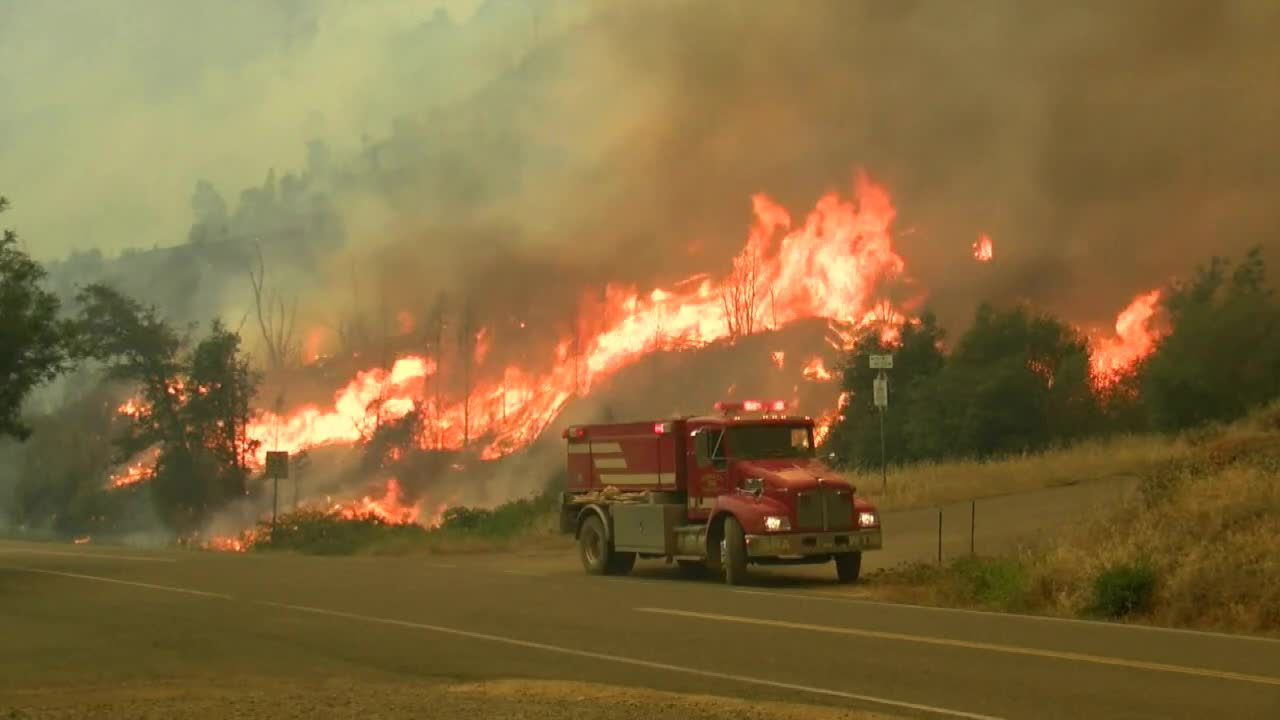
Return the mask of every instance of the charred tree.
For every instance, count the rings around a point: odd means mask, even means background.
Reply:
[[[466,448],[470,442],[470,411],[473,375],[477,336],[474,326],[474,313],[471,299],[468,295],[464,300],[460,313],[457,339],[462,388],[463,430],[462,448]]]
[[[275,290],[266,295],[266,271],[260,244],[254,243],[254,264],[249,267],[249,277],[254,296],[256,315],[262,338],[266,347],[270,369],[276,371],[292,367],[300,352],[300,344],[295,335],[296,328],[297,302],[296,297],[288,302]]]
[[[726,279],[720,295],[725,318],[727,335],[733,340],[753,334],[756,328],[756,319],[761,302],[760,283],[761,258],[758,249],[749,245],[744,251],[733,259],[732,271]]]

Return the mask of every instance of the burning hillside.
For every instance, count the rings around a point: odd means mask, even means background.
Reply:
[[[539,372],[511,364],[475,386],[466,398],[445,398],[431,390],[439,360],[422,354],[398,357],[389,368],[374,367],[360,372],[335,394],[331,408],[309,405],[284,414],[264,413],[251,425],[249,436],[261,442],[260,454],[270,447],[293,451],[310,446],[359,442],[378,424],[416,414],[422,425],[416,441],[422,449],[455,450],[482,441],[481,458],[494,459],[526,447],[554,420],[573,396],[589,393],[595,385],[641,357],[657,351],[697,348],[782,327],[807,318],[824,318],[843,331],[846,338],[859,329],[879,324],[890,330],[904,315],[876,300],[881,282],[902,275],[906,266],[893,247],[891,229],[896,212],[885,189],[860,175],[851,200],[829,192],[800,223],[795,223],[788,212],[765,194],[753,197],[754,220],[744,247],[734,258],[725,277],[696,276],[673,286],[642,293],[633,288],[609,286],[601,313],[601,330],[587,337],[562,338],[556,345],[549,371]],[[480,329],[474,345],[478,361],[482,359],[488,330]]]
[[[286,411],[256,413],[246,430],[259,466],[269,448],[295,452],[311,447],[353,445],[370,440],[381,428],[406,421],[412,435],[408,447],[430,451],[472,451],[484,460],[495,460],[527,447],[578,397],[585,397],[621,370],[656,352],[705,348],[720,341],[741,345],[743,339],[809,320],[826,321],[828,344],[839,354],[851,349],[858,336],[871,329],[892,346],[914,303],[899,307],[878,295],[885,281],[905,276],[905,264],[894,247],[892,228],[896,213],[886,189],[859,174],[851,199],[828,192],[800,223],[766,194],[753,197],[753,220],[746,241],[723,276],[696,275],[666,287],[643,292],[631,287],[608,285],[602,306],[595,308],[595,331],[556,338],[542,367],[512,363],[490,369],[484,365],[496,331],[484,326],[470,332],[465,368],[476,375],[464,393],[449,392],[440,375],[445,358],[405,351],[385,365],[360,370],[334,393],[331,405],[309,404]],[[1101,389],[1111,384],[1153,349],[1158,334],[1152,323],[1160,293],[1141,294],[1117,319],[1114,337],[1099,336],[1092,340],[1094,384]],[[813,343],[757,351],[782,375],[797,374],[792,393],[798,406],[801,382],[820,390],[836,377],[825,358],[813,354]],[[818,417],[822,438],[847,399],[829,385],[820,400],[808,395],[803,405]],[[154,452],[134,459],[110,481],[115,488],[147,480]],[[413,332],[416,318],[404,311],[395,318],[403,336]],[[991,258],[991,240],[984,234],[974,248],[978,260]],[[143,403],[129,399],[119,411],[133,417],[147,411]],[[382,464],[393,466],[403,459],[403,446],[389,449]],[[392,506],[402,507],[398,483],[384,491]],[[319,355],[314,332],[306,341],[308,357]],[[787,357],[801,357],[794,374],[788,371]],[[733,385],[714,388],[714,393],[733,392]]]

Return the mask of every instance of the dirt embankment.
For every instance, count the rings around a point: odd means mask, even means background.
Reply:
[[[871,586],[880,597],[910,602],[1115,619],[1173,626],[1280,635],[1280,406],[1274,406],[1239,423],[1202,430],[1168,442],[1168,458],[1139,471],[1139,491],[1114,513],[1086,519],[1047,542],[998,557],[963,558],[943,567],[913,565],[874,575]]]

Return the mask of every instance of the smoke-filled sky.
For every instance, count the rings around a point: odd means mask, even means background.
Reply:
[[[544,263],[553,257],[603,275],[644,283],[720,268],[744,240],[752,193],[764,190],[801,217],[824,189],[848,190],[859,166],[887,186],[900,210],[900,251],[935,303],[961,320],[976,299],[1032,299],[1084,323],[1105,320],[1137,294],[1213,255],[1264,243],[1275,259],[1280,218],[1280,4],[1265,0],[1229,2],[1149,0],[1069,3],[809,0],[795,3],[665,0],[572,3],[568,0],[174,2],[163,0],[0,2],[0,189],[15,202],[12,222],[39,258],[56,258],[73,248],[169,245],[185,241],[195,181],[208,178],[230,199],[274,169],[299,169],[309,140],[325,139],[342,162],[354,167],[362,147],[391,138],[378,189],[336,193],[354,253],[375,249],[381,263],[427,287],[508,252]],[[980,231],[995,238],[995,262],[979,266],[968,253]]]

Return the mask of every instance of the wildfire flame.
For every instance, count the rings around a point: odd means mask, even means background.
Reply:
[[[785,351],[774,351],[770,353],[771,362],[779,369],[784,368],[785,358]]]
[[[978,262],[989,262],[993,257],[993,242],[989,235],[982,233],[972,246],[973,256]]]
[[[1099,389],[1105,389],[1112,386],[1141,360],[1151,353],[1163,333],[1153,324],[1162,294],[1159,289],[1137,295],[1118,316],[1114,325],[1115,337],[1094,338],[1091,343],[1091,369],[1094,385]]]
[[[388,524],[406,525],[416,523],[422,509],[417,505],[404,503],[402,489],[397,478],[392,478],[387,481],[383,495],[378,498],[366,496],[354,501],[332,505],[328,512],[344,519],[355,519],[374,517]]]
[[[109,489],[118,489],[130,486],[151,479],[155,472],[155,464],[159,456],[159,448],[153,447],[138,454],[109,477],[108,484]]]
[[[631,287],[606,287],[603,330],[579,342],[583,352],[576,362],[557,362],[551,370],[537,375],[516,366],[505,367],[499,380],[478,383],[467,403],[455,398],[437,404],[422,382],[435,372],[435,359],[423,356],[403,356],[390,367],[363,371],[336,393],[332,409],[307,406],[281,417],[267,411],[250,424],[249,437],[262,442],[258,461],[263,462],[267,448],[295,452],[305,447],[359,441],[378,420],[396,420],[416,410],[425,423],[418,445],[427,449],[458,449],[475,438],[486,438],[480,456],[488,460],[510,454],[533,441],[576,393],[584,393],[621,368],[654,351],[699,347],[733,336],[724,298],[743,277],[737,273],[718,281],[704,275],[668,288],[642,293]],[[803,222],[795,226],[787,211],[763,193],[752,198],[754,219],[743,251],[733,260],[735,269],[750,263],[756,292],[768,288],[769,301],[747,309],[754,327],[778,326],[820,316],[847,330],[884,322],[886,337],[893,337],[904,316],[889,304],[877,305],[874,296],[879,282],[902,273],[906,265],[893,249],[890,231],[896,212],[885,190],[860,174],[855,181],[855,200],[844,200],[835,191],[822,197]],[[571,344],[566,339],[557,346],[564,355]]]
[[[815,381],[827,381],[833,378],[832,373],[826,369],[823,359],[820,357],[813,357],[807,362],[802,371],[802,375],[807,379]]]

